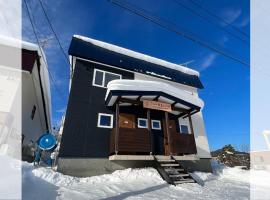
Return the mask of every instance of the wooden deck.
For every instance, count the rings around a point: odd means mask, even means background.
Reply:
[[[135,128],[119,128],[118,149],[118,154],[125,154],[130,155],[135,154],[133,155],[140,154],[148,154],[151,152],[150,135],[147,129]],[[111,133],[110,140],[110,154],[114,154],[115,152],[115,137],[116,129],[114,128]]]

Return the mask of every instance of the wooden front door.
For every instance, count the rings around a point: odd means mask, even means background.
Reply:
[[[166,123],[164,119],[163,121],[163,125],[164,129],[163,127],[164,133],[164,154],[166,155],[170,155],[169,148],[168,137],[166,127]],[[172,133],[176,132],[176,124],[175,120],[170,120],[168,121],[169,123],[169,131],[171,136],[172,136]],[[172,137],[170,137],[171,138],[172,140]]]
[[[120,113],[119,116],[119,127],[122,128],[135,128],[135,115],[131,114]]]

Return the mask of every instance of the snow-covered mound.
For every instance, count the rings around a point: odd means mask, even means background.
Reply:
[[[22,167],[23,175],[23,198],[28,200],[37,199],[78,199],[82,200],[87,199],[105,199],[109,200],[128,199],[160,199],[164,200],[169,199],[228,199],[249,199],[250,195],[250,186],[249,181],[250,175],[250,171],[237,168],[229,168],[213,162],[214,174],[208,173],[196,172],[192,174],[202,181],[204,186],[197,184],[184,184],[176,186],[169,185],[161,179],[157,171],[153,168],[120,170],[113,173],[100,176],[81,178],[68,176],[54,171],[48,168],[34,168],[31,164],[23,163]],[[260,193],[266,195],[270,191],[266,189]]]

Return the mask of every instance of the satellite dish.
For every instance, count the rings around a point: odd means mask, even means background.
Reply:
[[[51,133],[47,133],[43,135],[38,139],[37,143],[39,148],[43,150],[51,150],[55,149],[55,148],[57,145],[57,141],[54,135],[50,134]]]

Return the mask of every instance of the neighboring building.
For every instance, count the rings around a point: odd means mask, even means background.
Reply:
[[[203,102],[198,96],[198,89],[203,89],[198,72],[188,68],[100,41],[80,36],[73,36],[69,51],[71,58],[71,73],[70,94],[65,119],[58,160],[58,171],[71,175],[82,176],[88,176],[109,173],[117,169],[122,169],[128,167],[135,167],[154,166],[156,157],[167,159],[171,154],[189,170],[211,171],[210,161],[211,157],[202,114]]]
[[[8,154],[18,148],[18,145],[22,144],[22,158],[28,160],[33,159],[33,152],[35,143],[42,134],[47,131],[51,131],[51,99],[50,88],[47,65],[46,61],[39,49],[37,45],[11,38],[0,37],[0,50],[1,52],[0,67],[1,72],[0,75],[0,148],[2,153]]]

